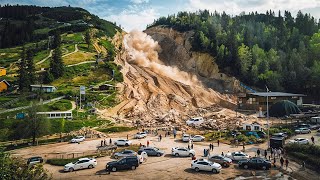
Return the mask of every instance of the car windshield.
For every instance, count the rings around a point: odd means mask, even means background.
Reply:
[[[154,150],[158,151],[159,149],[155,147],[154,146]]]

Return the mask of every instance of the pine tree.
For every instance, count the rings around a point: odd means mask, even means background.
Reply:
[[[18,67],[19,67],[18,74],[18,78],[19,76],[18,80],[19,90],[22,91],[27,91],[29,87],[28,86],[28,76],[27,69],[26,56],[25,49],[23,46],[22,52],[20,56],[20,59],[21,57]]]
[[[61,36],[60,31],[56,31],[54,35],[53,43],[52,46],[54,49],[60,47],[61,43],[61,38],[60,34]]]
[[[36,79],[35,70],[34,62],[33,61],[33,57],[34,55],[32,50],[30,48],[28,51],[27,49],[26,58],[27,72],[28,82],[28,86],[29,86],[35,83]]]
[[[53,56],[50,62],[50,72],[53,76],[56,79],[63,76],[64,72],[64,66],[62,58],[62,53],[60,47],[57,47],[54,51]]]
[[[85,34],[85,38],[86,44],[89,46],[86,48],[90,49],[89,48],[91,41],[91,37],[90,32],[88,29]]]

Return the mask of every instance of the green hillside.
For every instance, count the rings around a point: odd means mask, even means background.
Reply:
[[[295,17],[288,11],[282,12],[267,11],[265,14],[259,14],[255,11],[248,14],[243,13],[237,16],[230,16],[225,13],[211,12],[205,10],[194,13],[182,12],[155,20],[149,27],[159,26],[170,27],[182,32],[189,31],[193,31],[194,35],[191,39],[192,43],[192,47],[194,51],[206,52],[215,57],[221,71],[234,76],[250,86],[257,87],[264,90],[267,85],[271,91],[282,91],[302,93],[309,95],[313,95],[320,100],[318,95],[320,88],[320,50],[319,46],[320,38],[320,22],[309,14],[303,14],[300,10]]]

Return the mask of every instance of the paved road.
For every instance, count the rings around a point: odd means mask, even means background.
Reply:
[[[4,110],[0,111],[0,115],[1,114],[9,112],[21,110],[30,108],[32,106],[22,106],[24,107],[20,107],[9,109]],[[66,96],[62,96],[52,99],[44,101],[43,100],[43,104],[47,104],[51,102],[57,101],[62,99]]]

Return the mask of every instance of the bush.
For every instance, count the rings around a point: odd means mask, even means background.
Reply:
[[[237,136],[238,141],[241,142],[246,142],[250,139],[248,137],[243,134],[241,134]]]

